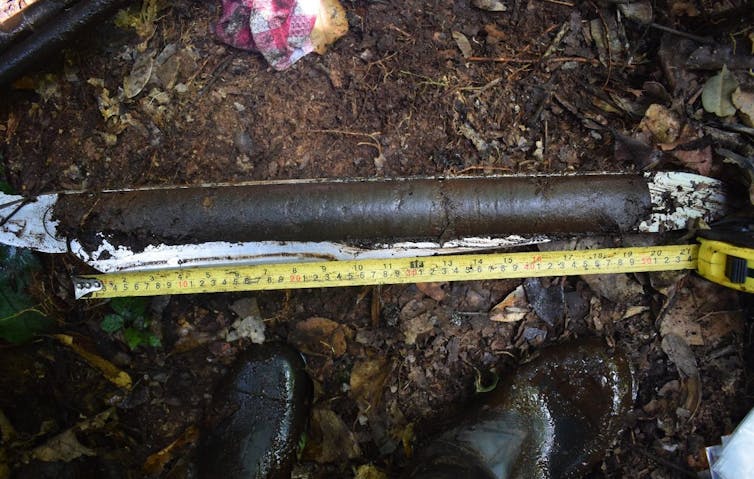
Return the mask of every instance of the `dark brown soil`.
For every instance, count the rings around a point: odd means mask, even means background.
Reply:
[[[25,79],[0,99],[0,153],[9,182],[25,195],[64,190],[98,190],[152,185],[188,185],[270,179],[385,177],[499,173],[637,171],[632,159],[614,155],[612,131],[633,132],[650,103],[660,102],[692,116],[701,108],[695,95],[710,73],[698,73],[684,89],[668,78],[658,57],[661,32],[617,18],[613,3],[510,0],[507,12],[484,12],[465,0],[348,1],[344,2],[351,30],[322,56],[309,55],[283,73],[270,70],[260,56],[219,45],[209,32],[218,7],[212,2],[177,1],[160,12],[148,39],[105,23],[51,62],[49,72]],[[237,317],[230,307],[242,298],[256,297],[268,339],[287,340],[306,353],[319,419],[293,477],[353,477],[357,467],[373,463],[389,477],[397,477],[415,441],[420,442],[437,418],[460,408],[474,394],[474,382],[489,383],[492,370],[508,371],[547,345],[593,335],[629,352],[636,379],[635,409],[593,477],[688,477],[707,467],[703,449],[730,432],[752,405],[747,368],[752,339],[739,296],[688,275],[623,275],[619,278],[552,278],[525,284],[530,303],[540,302],[518,322],[490,321],[491,310],[523,283],[514,280],[246,294],[162,297],[149,301],[153,333],[162,339],[162,347],[128,350],[121,335],[104,334],[98,323],[110,310],[106,304],[77,302],[71,298],[68,275],[87,268],[72,258],[47,257],[49,276],[41,293],[54,299],[61,332],[86,339],[90,349],[130,374],[135,384],[130,392],[119,390],[57,340],[45,336],[29,346],[0,349],[0,409],[26,442],[7,459],[21,477],[39,477],[58,466],[28,460],[22,453],[112,406],[114,418],[90,433],[78,432],[79,441],[97,455],[73,460],[66,470],[75,476],[124,477],[185,477],[195,451],[195,428],[200,426],[214,388],[238,352],[252,346],[248,340],[225,341]],[[737,10],[698,4],[695,18],[669,12],[677,2],[655,4],[655,21],[698,33],[706,28],[722,42],[748,25]],[[132,99],[115,98],[138,55],[159,53],[174,43],[181,58],[170,88],[157,82]],[[690,342],[699,367],[699,383],[681,375],[661,347],[664,325],[673,317],[675,332],[701,323],[702,343]],[[620,49],[598,48],[587,33],[590,23],[617,29]],[[453,37],[454,31],[466,36],[475,59],[464,58]],[[146,459],[176,441],[161,468]],[[350,447],[327,448],[328,436]],[[646,82],[664,85],[663,100]],[[690,305],[687,317],[678,312],[679,305]],[[700,403],[688,402],[701,387]]]

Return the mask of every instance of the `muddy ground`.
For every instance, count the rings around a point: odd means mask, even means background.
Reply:
[[[676,59],[695,41],[630,21],[613,3],[509,0],[506,12],[484,11],[465,0],[345,1],[350,31],[322,56],[309,55],[285,72],[272,71],[260,56],[220,45],[209,32],[218,12],[215,3],[179,1],[135,22],[135,29],[102,24],[52,61],[47,72],[21,79],[0,103],[0,153],[8,182],[22,194],[174,184],[186,185],[263,179],[562,172],[637,171],[659,156],[662,168],[728,175],[716,146],[750,154],[751,138],[728,128],[740,119],[719,120],[702,109],[699,98],[703,84],[717,71],[679,67]],[[352,477],[369,464],[396,478],[416,442],[448,411],[458,410],[475,392],[548,345],[585,336],[601,336],[607,345],[627,351],[635,372],[636,406],[592,477],[694,477],[707,466],[703,448],[720,442],[751,407],[751,313],[736,294],[687,274],[659,274],[312,290],[251,294],[160,297],[144,302],[143,331],[161,344],[130,349],[123,331],[104,332],[100,322],[113,308],[104,302],[77,302],[72,298],[68,274],[87,270],[79,261],[61,256],[43,258],[45,269],[35,293],[61,333],[80,346],[74,350],[59,336],[46,335],[23,347],[4,345],[0,351],[0,411],[16,434],[3,451],[15,477],[187,477],[198,428],[214,388],[237,352],[252,345],[249,337],[233,341],[239,317],[261,318],[266,339],[288,341],[305,353],[316,392],[312,428],[294,477]],[[668,2],[655,2],[652,21],[750,51],[751,5],[744,2]],[[684,133],[672,139],[652,138],[645,120],[651,103],[673,113]],[[143,56],[155,58],[154,75],[131,99],[123,94],[124,80]],[[91,355],[105,359],[132,379],[131,389],[115,386],[112,373],[93,366]],[[524,314],[512,319],[494,308],[504,300],[518,302]],[[689,346],[680,353],[662,347],[666,336],[677,335]],[[673,141],[686,144],[674,154],[655,153]],[[642,143],[615,142],[615,132]],[[696,374],[677,364],[697,363]],[[619,239],[603,239],[601,244],[622,244]]]

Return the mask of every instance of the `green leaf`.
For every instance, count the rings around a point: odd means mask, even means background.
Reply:
[[[105,316],[100,324],[101,329],[106,332],[110,334],[114,333],[120,330],[124,327],[125,321],[122,315],[116,314],[109,314]]]
[[[131,350],[135,349],[143,343],[142,331],[140,331],[134,328],[126,328],[124,331],[124,338],[127,344]]]
[[[26,342],[52,325],[52,321],[37,309],[38,302],[28,294],[27,288],[32,279],[32,274],[39,266],[35,256],[29,251],[7,246],[0,246],[0,339],[15,343]]]
[[[702,94],[702,105],[707,112],[713,113],[719,117],[726,117],[735,114],[736,109],[731,100],[732,94],[738,86],[737,81],[724,64],[721,71],[716,75],[708,79],[704,87]]]
[[[143,317],[145,314],[147,306],[147,299],[136,297],[123,297],[111,299],[110,306],[117,314],[119,314],[125,318],[130,318],[130,319]]]
[[[4,168],[0,165],[0,192],[7,194],[13,194],[14,192],[12,187],[7,181]],[[0,154],[0,161],[3,161],[3,156],[4,155]]]
[[[147,345],[153,347],[161,347],[161,341],[152,333],[148,331],[144,331],[131,327],[124,329],[124,337],[129,348],[133,350],[142,345]]]
[[[489,371],[492,376],[492,381],[488,384],[483,384],[482,374],[479,370],[475,368],[476,373],[475,384],[475,393],[486,393],[492,391],[496,388],[500,378],[494,371]]]
[[[17,344],[26,342],[30,340],[35,336],[42,333],[52,326],[53,322],[37,310],[26,310],[21,312],[17,312],[11,315],[0,318],[0,338],[9,342]]]
[[[160,339],[150,332],[146,334],[147,338],[147,344],[152,347],[160,347],[162,346],[161,341]]]
[[[8,182],[4,180],[0,180],[0,192],[7,194],[12,194],[13,190],[13,189]]]

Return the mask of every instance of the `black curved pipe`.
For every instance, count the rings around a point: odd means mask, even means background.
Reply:
[[[0,87],[7,85],[49,56],[59,51],[78,33],[83,29],[107,17],[128,2],[128,0],[80,0],[68,9],[60,11],[49,21],[41,25],[37,25],[37,30],[28,36],[13,43],[0,53]],[[8,37],[17,37],[21,36],[26,27],[19,25],[17,33],[12,33],[13,27]]]

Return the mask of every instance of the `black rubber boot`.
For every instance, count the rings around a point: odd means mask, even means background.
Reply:
[[[265,479],[290,478],[290,472],[296,457],[297,448],[307,422],[312,392],[311,382],[304,370],[304,363],[299,353],[282,344],[256,345],[240,355],[231,371],[217,392],[197,449],[197,472],[199,478],[244,479]]]
[[[404,476],[411,479],[448,478],[456,479],[553,478],[581,477],[601,459],[622,425],[621,420],[633,402],[632,376],[628,362],[620,352],[609,354],[607,348],[595,339],[576,343],[548,348],[535,360],[523,366],[509,379],[503,378],[498,389],[479,398],[479,402],[472,404],[458,425],[431,441],[421,450]]]

